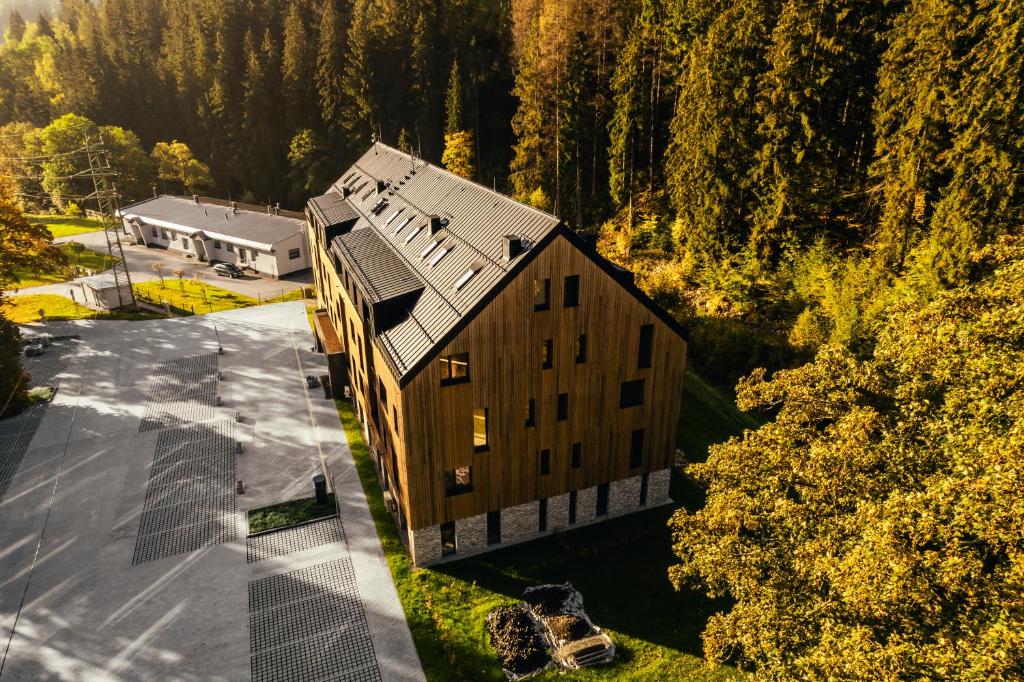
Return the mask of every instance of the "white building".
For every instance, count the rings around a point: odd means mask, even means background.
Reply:
[[[310,268],[309,250],[306,242],[304,214],[199,197],[187,198],[162,195],[123,208],[119,211],[124,233],[133,236],[137,243],[150,247],[171,250],[198,261],[212,264],[224,262],[264,275],[277,278]]]
[[[90,308],[104,310],[113,310],[120,307],[120,299],[116,280],[112,274],[101,274],[77,279],[69,284],[69,293],[73,301]]]

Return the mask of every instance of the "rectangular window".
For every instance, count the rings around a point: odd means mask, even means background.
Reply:
[[[569,493],[569,525],[574,525],[577,520],[577,512],[578,492],[574,490]]]
[[[453,521],[440,524],[441,538],[442,557],[456,554],[456,535],[455,524]]]
[[[250,250],[251,256],[251,260],[255,262],[258,258],[259,254],[255,249],[251,249],[253,250]]]
[[[648,493],[649,477],[649,473],[644,473],[641,478],[640,497],[639,506],[646,506],[647,502]]]
[[[575,307],[579,305],[579,285],[580,279],[579,275],[571,275],[565,277],[564,281],[563,302],[563,307]]]
[[[582,447],[581,443],[577,442],[572,444],[571,449],[571,468],[575,469],[581,467],[581,459]]]
[[[638,406],[643,403],[644,395],[644,380],[639,380],[623,382],[620,388],[620,408],[624,408]]]
[[[288,255],[288,259],[292,260],[300,258],[300,249],[296,248],[289,250]]]
[[[239,248],[238,252],[239,260],[242,264],[246,262],[246,250],[243,248]]]
[[[550,338],[542,342],[541,347],[541,365],[543,369],[550,369],[553,365],[553,342]]]
[[[156,227],[151,227],[151,231],[152,237],[157,238],[158,236],[158,231]]]
[[[167,230],[162,230],[162,238],[166,240],[170,240],[170,237]]]
[[[580,364],[585,363],[587,358],[587,338],[586,334],[580,334],[578,337],[576,347],[576,352],[575,363]]]
[[[536,426],[536,407],[534,399],[529,399],[527,403],[525,425],[527,428]]]
[[[182,248],[185,250],[189,250],[189,242],[188,238],[182,236],[181,240],[182,244]]]
[[[230,243],[227,243],[226,248],[227,251],[230,252],[234,252],[234,245]]]
[[[641,466],[643,462],[644,434],[644,429],[632,430],[630,446],[629,465],[631,469]]]
[[[540,498],[538,506],[539,513],[538,530],[542,532],[547,530],[547,498]]]
[[[595,512],[597,517],[607,515],[608,511],[609,487],[609,483],[607,483],[597,485],[597,491],[596,508]]]
[[[501,543],[501,519],[500,510],[487,512],[487,544],[490,545]]]
[[[558,394],[557,403],[557,418],[560,422],[568,419],[569,404],[569,397],[567,393]]]
[[[550,306],[550,279],[534,279],[534,311],[548,310]]]
[[[642,325],[640,330],[637,365],[639,369],[650,368],[651,364],[652,348],[654,324]]]
[[[474,439],[474,452],[482,452],[489,449],[487,428],[488,414],[487,408],[476,408],[473,413]]]
[[[472,466],[465,466],[445,472],[445,494],[449,497],[473,491],[472,474]]]
[[[540,471],[541,476],[550,474],[550,449],[544,449],[540,451],[539,459]]]
[[[399,419],[397,409],[397,405],[393,405],[393,424],[396,431],[399,430]]]
[[[221,250],[222,248],[222,242],[218,241],[215,240],[213,245],[215,250]]]
[[[468,382],[470,377],[468,372],[469,356],[467,352],[440,357],[441,385],[450,385]]]
[[[385,387],[382,381],[378,377],[378,387],[380,400],[382,404],[386,410],[387,404],[387,392]],[[385,414],[386,417],[386,411]]]

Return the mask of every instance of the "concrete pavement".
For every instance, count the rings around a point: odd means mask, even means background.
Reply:
[[[305,389],[304,375],[326,373],[324,359],[308,350],[313,342],[302,303],[286,303],[189,318],[140,322],[78,321],[47,324],[49,334],[80,333],[83,348],[68,363],[59,392],[46,413],[0,505],[0,653],[10,643],[0,675],[1,680],[197,680],[310,679],[305,672],[329,659],[337,672],[349,664],[363,679],[420,680],[424,678],[333,403]],[[143,416],[151,413],[158,363],[217,352],[217,333],[226,353],[215,360],[223,378],[215,384],[223,405],[208,408],[214,422],[230,424],[244,451],[233,462],[246,494],[237,496],[237,538],[133,565],[142,515],[156,478],[160,443],[175,427],[139,432]],[[256,506],[311,495],[311,477],[326,466],[336,483],[344,535],[252,563],[248,562],[243,512]],[[263,609],[252,610],[253,595],[286,585]],[[188,534],[196,526],[176,526],[172,532]]]

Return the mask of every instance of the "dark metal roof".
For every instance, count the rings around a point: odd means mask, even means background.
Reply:
[[[324,226],[334,226],[352,220],[358,219],[359,215],[347,200],[342,198],[341,194],[335,191],[331,191],[326,194],[310,199],[309,204],[312,210],[317,213]]]
[[[165,195],[161,195],[120,209],[120,215],[127,220],[137,218],[144,223],[182,228],[187,231],[205,232],[208,239],[239,239],[270,248],[274,244],[304,231],[305,223],[298,218],[242,208],[236,210],[204,199],[195,200]]]
[[[333,239],[331,247],[342,259],[347,269],[359,282],[361,290],[366,294],[371,305],[398,298],[423,290],[425,284],[408,268],[403,260],[387,246],[375,230],[357,230]]]

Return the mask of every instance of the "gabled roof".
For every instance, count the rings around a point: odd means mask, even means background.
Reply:
[[[246,242],[257,247],[269,249],[275,244],[303,231],[306,223],[297,214],[277,215],[264,211],[241,206],[233,211],[230,205],[201,198],[197,200],[166,195],[162,195],[121,208],[118,215],[127,220],[137,219],[146,224],[181,230],[188,233],[203,232],[207,238]]]
[[[681,326],[612,265],[553,216],[380,143],[373,145],[323,196],[310,200],[310,214],[324,226],[350,221],[353,213],[358,216],[349,232],[333,239],[330,246],[373,304],[385,299],[398,301],[407,308],[376,330],[378,345],[399,382],[403,386],[481,310],[539,253],[557,236],[564,236],[681,336]],[[510,260],[503,259],[503,236],[517,235],[525,248]]]
[[[418,285],[423,291],[389,328],[376,330],[379,346],[400,382],[405,383],[445,340],[449,333],[478,305],[527,262],[544,241],[554,235],[559,219],[385,145],[375,144],[322,196],[310,202],[311,213],[321,221],[335,220],[324,216],[329,208],[341,216],[340,200],[359,216],[350,232],[332,243],[353,259],[358,249],[364,251],[363,261],[371,248],[384,264],[371,266],[364,262],[357,277],[366,279],[372,288],[383,291],[387,286],[409,290]],[[503,259],[503,235],[521,236],[527,248],[509,262]],[[395,284],[383,284],[389,273],[396,278]],[[383,191],[378,194],[378,182],[382,183]],[[374,236],[358,234],[370,231]]]
[[[424,284],[406,265],[404,261],[390,248],[384,242],[376,231],[363,229],[334,238],[331,248],[342,257],[346,267],[360,282],[362,290],[367,293],[370,303],[374,304],[402,297],[423,290]]]

